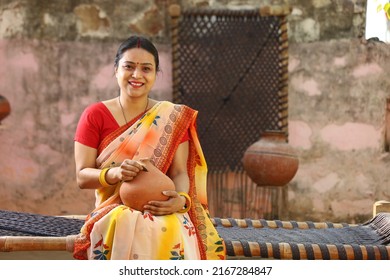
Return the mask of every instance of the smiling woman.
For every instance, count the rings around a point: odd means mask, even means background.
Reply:
[[[119,90],[119,96],[102,102],[98,102],[87,107],[80,118],[75,137],[75,156],[77,183],[81,189],[94,189],[96,193],[95,209],[88,216],[75,242],[74,258],[80,259],[225,259],[225,252],[223,242],[211,222],[208,211],[205,179],[207,167],[197,135],[196,126],[197,111],[187,106],[175,104],[167,101],[159,101],[149,98],[149,94],[156,80],[156,75],[159,70],[159,59],[157,50],[151,42],[143,37],[134,36],[121,43],[115,59],[114,68]],[[132,194],[134,187],[144,191],[144,195],[137,193],[137,197],[144,196],[140,206],[136,206],[134,201],[124,194]],[[173,184],[165,184],[165,189],[158,189],[158,178],[153,168],[157,169]],[[144,199],[153,189],[157,192],[155,198]],[[146,158],[148,166],[144,167]]]

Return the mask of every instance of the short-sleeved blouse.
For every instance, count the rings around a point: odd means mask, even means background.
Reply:
[[[119,128],[119,125],[112,114],[106,106],[101,102],[97,102],[87,107],[83,112],[79,120],[75,135],[74,140],[89,147],[97,149],[104,138],[114,131]],[[184,142],[189,139],[189,135],[188,130],[181,141]]]

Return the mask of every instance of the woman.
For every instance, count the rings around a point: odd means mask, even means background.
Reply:
[[[225,259],[225,252],[222,240],[210,221],[207,209],[206,179],[207,168],[195,129],[197,112],[186,106],[174,104],[167,101],[159,102],[148,97],[154,84],[159,66],[158,51],[150,41],[142,37],[134,36],[121,43],[117,52],[114,65],[115,74],[119,87],[119,96],[112,99],[90,105],[83,113],[80,119],[75,136],[75,155],[77,182],[81,189],[96,189],[96,209],[89,215],[75,243],[74,258],[81,259]],[[120,197],[121,182],[131,182],[144,168],[142,160],[147,157],[160,170],[171,178],[176,189],[162,192],[168,200],[148,202],[140,212],[123,204]]]

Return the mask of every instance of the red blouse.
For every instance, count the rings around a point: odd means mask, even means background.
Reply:
[[[104,138],[114,131],[120,127],[116,120],[106,106],[101,102],[97,102],[87,107],[82,114],[79,120],[75,135],[74,140],[84,145],[97,149]],[[182,140],[182,143],[189,140],[189,134],[187,130]]]

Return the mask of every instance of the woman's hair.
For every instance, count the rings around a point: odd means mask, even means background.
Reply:
[[[128,50],[134,48],[141,48],[152,54],[154,57],[155,62],[156,66],[156,71],[159,71],[159,57],[157,49],[151,41],[143,37],[139,36],[131,36],[123,42],[121,44],[118,49],[115,59],[114,65],[115,69],[117,68],[119,64],[119,60],[122,58],[124,53]]]

